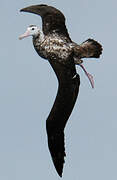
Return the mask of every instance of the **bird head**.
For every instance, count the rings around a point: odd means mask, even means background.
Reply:
[[[40,33],[40,29],[35,25],[31,25],[27,28],[26,32],[19,37],[20,40],[26,37],[31,36],[36,36]]]

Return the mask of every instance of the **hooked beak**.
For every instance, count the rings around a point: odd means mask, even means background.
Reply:
[[[20,36],[19,35],[19,40],[21,40],[26,37],[30,36],[30,34],[28,30],[25,32],[25,33]]]

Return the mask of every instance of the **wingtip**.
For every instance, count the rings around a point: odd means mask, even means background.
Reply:
[[[19,10],[21,11],[19,12],[25,12],[27,8],[23,8]]]
[[[22,12],[24,10],[20,9],[19,11]]]
[[[58,163],[58,160],[56,161],[53,160],[53,161],[56,171],[61,178],[62,178],[63,170],[63,165],[64,163],[61,164],[60,160]]]
[[[20,12],[26,12],[27,10],[27,8],[24,8],[20,9]]]
[[[34,6],[30,6],[20,9],[20,12],[27,12]]]
[[[36,5],[33,5],[31,6],[30,6],[20,9],[20,12],[27,12],[31,13],[38,14],[40,15],[38,7],[40,6]]]
[[[36,10],[40,7],[48,6],[45,4],[41,4],[39,5],[33,5],[20,9],[20,12],[28,12]]]
[[[60,171],[59,171],[56,169],[59,176],[62,178],[62,173],[64,172]]]
[[[59,175],[62,179],[62,174],[60,174]]]

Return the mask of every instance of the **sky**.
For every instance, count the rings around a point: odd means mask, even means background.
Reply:
[[[93,38],[102,44],[104,50],[100,59],[85,59],[84,64],[88,71],[94,76],[96,88],[92,89],[86,76],[80,67],[76,67],[80,76],[81,82],[79,95],[73,111],[68,121],[65,131],[65,136],[66,156],[62,180],[117,180],[117,80],[117,71],[116,69],[117,65],[116,54],[117,48],[116,44],[117,36],[117,24],[116,20],[117,14],[117,1],[113,0],[109,1],[105,0],[74,0],[70,1],[66,0],[60,1],[46,0],[42,1],[36,0],[13,0],[9,1],[5,0],[1,1],[0,12],[1,27],[0,32],[0,108],[0,180],[39,180],[41,179],[56,180],[60,179],[55,170],[48,149],[46,131],[46,120],[53,104],[57,91],[57,80],[53,71],[48,62],[38,56],[33,47],[31,37],[23,40],[19,41],[18,37],[23,33],[30,24],[35,24],[41,27],[41,18],[33,14],[23,13],[18,12],[20,9],[27,6],[37,4],[46,4],[51,5],[61,10],[64,14],[66,18],[66,25],[72,40],[79,44],[89,38]]]

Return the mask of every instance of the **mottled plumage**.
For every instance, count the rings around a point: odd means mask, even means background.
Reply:
[[[24,35],[20,36],[20,39],[27,36],[32,35],[33,37],[33,44],[38,54],[43,58],[48,60],[54,71],[57,77],[58,81],[58,90],[56,98],[54,104],[46,122],[46,126],[48,138],[48,145],[52,158],[55,167],[59,175],[62,176],[63,167],[65,154],[64,129],[68,119],[72,111],[76,101],[78,95],[80,82],[80,77],[76,72],[75,63],[81,66],[90,80],[89,75],[81,64],[83,62],[81,58],[98,58],[102,52],[102,47],[99,43],[92,39],[89,39],[80,45],[77,44],[70,39],[65,23],[65,18],[62,12],[55,8],[47,5],[36,5],[27,7],[21,10],[21,11],[33,13],[42,16],[42,31],[36,27],[30,26]],[[34,29],[34,34],[33,32]]]
[[[70,43],[67,42],[63,35],[59,36],[59,34],[57,33],[52,33],[52,34],[44,36],[44,40],[41,41],[43,42],[39,42],[39,38],[36,36],[37,37],[33,37],[33,43],[35,48],[38,53],[40,53],[39,55],[44,58],[47,59],[56,59],[57,57],[58,61],[59,61],[63,63],[67,63],[65,62],[69,60],[68,59],[73,50],[72,51],[72,46],[71,48]]]

